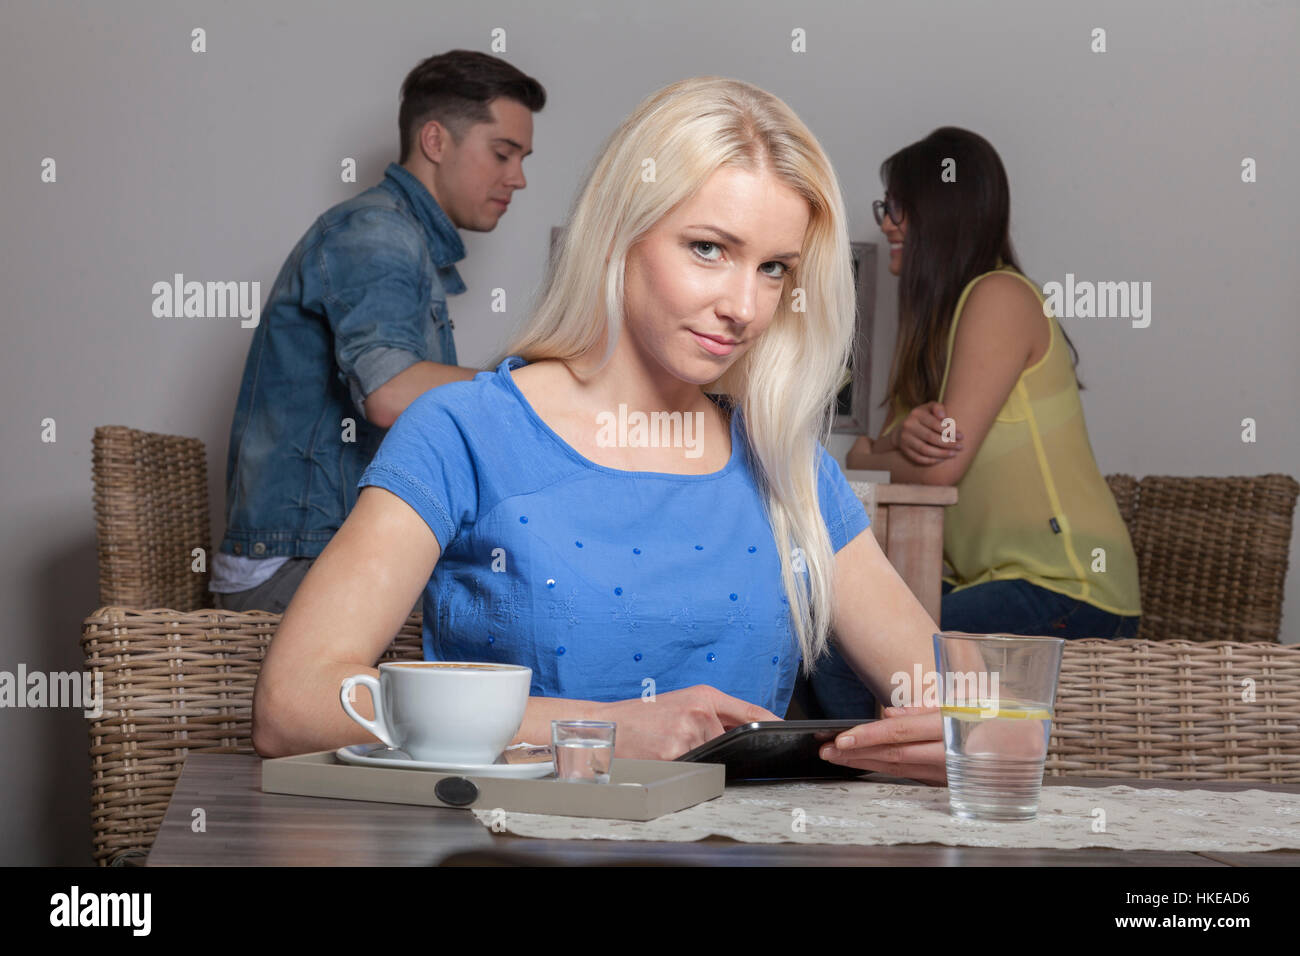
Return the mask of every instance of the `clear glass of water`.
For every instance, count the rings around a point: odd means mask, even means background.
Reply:
[[[933,635],[937,672],[935,676],[943,727],[951,814],[974,820],[1018,821],[1033,820],[1037,814],[1064,643],[1062,638],[945,633]]]
[[[609,783],[610,769],[613,756],[616,726],[615,722],[581,720],[552,720],[552,743],[557,779],[573,782]]]

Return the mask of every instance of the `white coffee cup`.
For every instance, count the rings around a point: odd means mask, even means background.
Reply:
[[[401,750],[417,761],[465,764],[491,764],[509,744],[522,724],[529,697],[532,669],[519,665],[473,662],[408,661],[379,663],[379,679],[365,673],[344,678],[340,690],[340,701],[347,714],[390,747]],[[357,712],[349,699],[355,685],[368,686],[374,702],[375,719],[370,721]]]

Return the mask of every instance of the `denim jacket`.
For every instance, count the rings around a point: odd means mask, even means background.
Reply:
[[[357,501],[357,482],[387,432],[365,419],[363,401],[370,393],[419,360],[457,364],[446,296],[466,291],[454,264],[466,255],[457,230],[424,185],[402,166],[391,162],[380,184],[322,214],[292,250],[270,291],[248,353],[231,429],[226,476],[226,529],[220,551],[249,558],[318,557]]]

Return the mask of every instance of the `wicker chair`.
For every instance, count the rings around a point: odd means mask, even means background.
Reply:
[[[1294,510],[1300,484],[1287,475],[1271,474],[1262,476],[1215,478],[1111,475],[1106,477],[1129,530],[1136,555],[1143,613],[1137,638],[1155,640],[1278,642]]]
[[[209,554],[211,546],[205,447],[199,439],[151,433],[120,426],[100,426],[94,431],[92,473],[98,546],[99,596],[100,604],[148,608],[167,607],[186,611],[211,605],[205,558],[200,571],[193,570],[195,547]]]
[[[1300,783],[1300,646],[1269,643],[1103,640],[1066,641],[1059,681],[1046,774],[1094,777],[1134,777],[1179,780],[1239,780],[1260,783]]]
[[[1285,783],[1300,781],[1300,646],[1231,643],[1199,644],[1117,640],[1067,642],[1047,773],[1092,776],[1132,776],[1177,779],[1232,779]],[[82,643],[87,667],[103,674],[103,714],[91,722],[93,856],[100,865],[127,865],[142,862],[162,820],[187,753],[251,753],[251,703],[259,666],[281,616],[263,612],[177,611],[105,607],[84,621]],[[382,659],[420,659],[419,626],[408,620]],[[1254,703],[1242,702],[1242,680],[1254,681]]]
[[[103,675],[103,714],[90,721],[91,809],[94,860],[101,865],[130,865],[142,863],[164,814],[187,753],[252,753],[251,714],[253,691],[264,655],[282,616],[263,612],[145,610],[104,606],[83,622],[82,645],[86,668]],[[423,657],[419,614],[412,614],[379,660],[419,660]]]

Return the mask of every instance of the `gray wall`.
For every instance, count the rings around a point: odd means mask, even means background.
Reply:
[[[981,131],[1001,151],[1013,188],[1013,234],[1027,272],[1040,283],[1065,277],[1152,282],[1153,320],[1144,330],[1118,319],[1066,320],[1082,356],[1083,400],[1097,461],[1104,473],[1219,475],[1299,472],[1297,235],[1296,5],[1272,2],[1037,3],[816,3],[655,1],[603,15],[606,4],[396,2],[335,7],[308,3],[24,3],[6,3],[0,49],[3,276],[5,315],[2,521],[0,670],[79,670],[79,622],[98,606],[89,454],[94,427],[109,423],[201,438],[208,446],[214,538],[223,531],[225,446],[250,333],[235,319],[154,319],[150,286],[177,273],[204,280],[260,280],[264,296],[290,248],[320,211],[378,180],[396,150],[397,90],[406,71],[425,56],[459,46],[487,50],[492,27],[507,29],[507,58],[545,84],[552,102],[536,119],[535,155],[524,165],[530,182],[493,234],[465,234],[467,294],[451,301],[463,365],[485,362],[522,317],[541,277],[549,228],[561,221],[580,175],[604,136],[648,93],[683,76],[711,73],[744,78],[783,96],[822,140],[845,186],[854,240],[880,240],[869,209],[882,190],[875,171],[886,154],[946,123]],[[0,710],[0,863],[89,863],[87,730],[78,710]],[[878,395],[893,342],[894,289],[881,260],[875,362]],[[1300,574],[1291,573],[1284,629],[1296,641]],[[359,184],[339,182],[340,159],[358,159]],[[508,289],[510,314],[489,311],[492,287]],[[1106,28],[1109,53],[1089,52],[1091,28]],[[1240,182],[1242,157],[1258,160],[1258,184]],[[206,28],[208,53],[190,53],[190,29]],[[806,28],[808,53],[790,53],[790,31]],[[1241,443],[1242,418],[1258,420],[1258,443]],[[56,158],[58,183],[41,183],[40,162]],[[56,419],[57,442],[41,442],[40,422]]]

